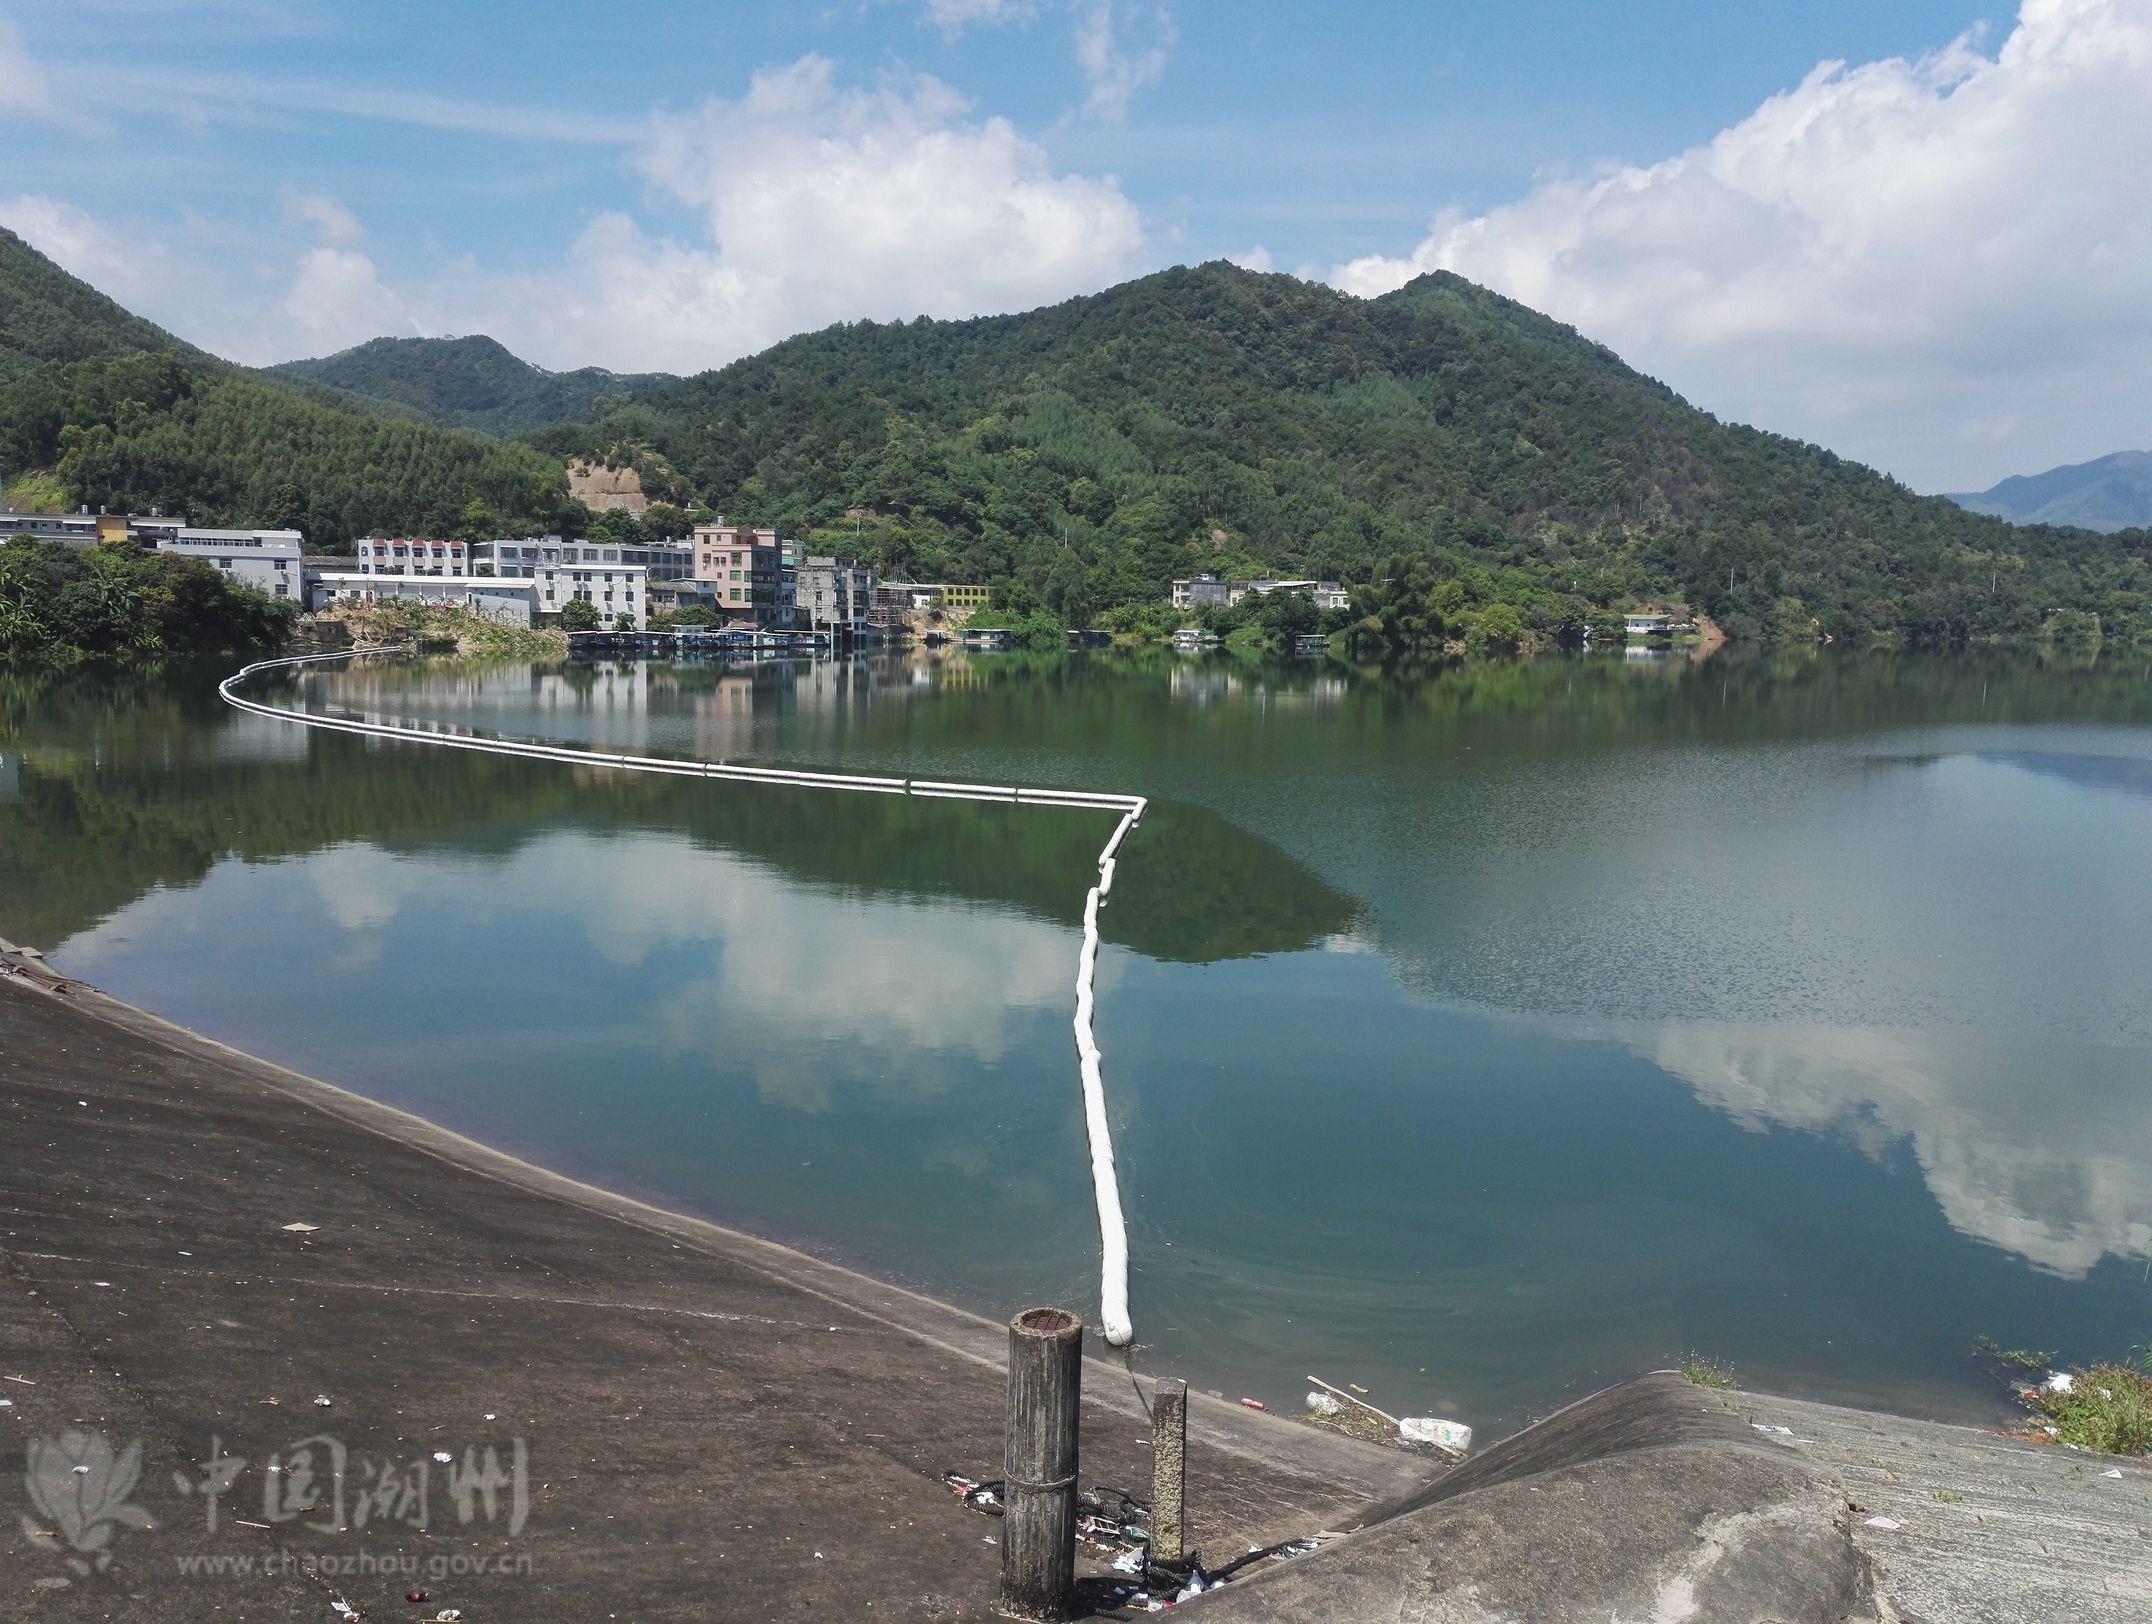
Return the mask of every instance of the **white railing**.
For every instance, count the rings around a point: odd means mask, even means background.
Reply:
[[[407,650],[382,647],[253,662],[219,683],[219,696],[240,710],[313,728],[497,754],[619,769],[810,788],[1122,812],[1098,859],[1098,880],[1086,896],[1076,982],[1074,1028],[1101,1243],[1101,1324],[1107,1343],[1127,1346],[1134,1337],[1128,1305],[1128,1245],[1105,1103],[1100,1054],[1093,1031],[1094,975],[1099,942],[1096,916],[1110,894],[1118,850],[1147,807],[1146,798],[1115,794],[854,775],[628,755],[440,732],[417,726],[359,719],[265,704],[242,696],[237,689],[260,672]]]

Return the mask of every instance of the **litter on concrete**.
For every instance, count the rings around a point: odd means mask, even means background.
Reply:
[[[301,1221],[295,1221],[281,1226],[282,1231],[301,1234],[317,1232],[321,1226],[312,1223]]]
[[[1462,1423],[1431,1417],[1404,1417],[1399,1422],[1400,1442],[1423,1443],[1462,1458],[1469,1450],[1472,1437],[1472,1427]]]
[[[1875,1515],[1865,1519],[1863,1526],[1885,1531],[1899,1531],[1903,1525],[1887,1516]]]
[[[2102,1478],[2120,1480],[2124,1475],[2119,1468],[2110,1468],[2100,1474]]]

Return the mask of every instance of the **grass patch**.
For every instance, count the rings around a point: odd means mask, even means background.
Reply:
[[[2152,1456],[2152,1376],[2145,1368],[2106,1362],[2072,1372],[2072,1384],[2068,1391],[2041,1389],[2027,1399],[2031,1408],[2055,1428],[2055,1441],[2109,1454]]]
[[[1722,1362],[1694,1353],[1685,1356],[1677,1367],[1684,1376],[1696,1386],[1714,1389],[1732,1389],[1736,1385],[1732,1368]]]
[[[13,474],[6,482],[5,506],[20,512],[70,512],[76,505],[67,489],[52,471],[35,470]]]
[[[2036,1375],[2044,1374],[2051,1366],[2052,1354],[2033,1350],[2003,1348],[1991,1338],[1983,1334],[1975,1337],[1975,1352],[2002,1365]]]
[[[568,651],[565,637],[555,628],[532,629],[507,625],[466,609],[402,599],[384,599],[372,605],[338,604],[323,612],[318,619],[342,619],[357,639],[364,642],[415,642],[423,651],[451,650],[469,656],[508,658],[563,659]]]

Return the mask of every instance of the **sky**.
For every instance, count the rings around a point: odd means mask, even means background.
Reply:
[[[769,4],[329,3],[307,0],[0,0],[0,221],[126,305],[206,348],[251,364],[330,352],[376,335],[488,333],[542,366],[695,372],[835,321],[986,314],[1046,304],[1173,264],[1226,258],[1376,297],[1424,270],[1452,269],[1573,324],[1714,414],[1819,442],[1926,490],[1983,488],[2002,476],[2152,444],[2152,0],[1717,0],[1372,0],[1360,5],[1211,0],[769,0]]]

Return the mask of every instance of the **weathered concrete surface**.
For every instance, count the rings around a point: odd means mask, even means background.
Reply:
[[[1186,1605],[1191,1617],[1221,1620],[1379,1619],[1400,1624],[1603,1624],[1607,1622],[1831,1624],[1888,1618],[1874,1598],[1868,1561],[1847,1533],[1843,1500],[1828,1477],[1756,1433],[1718,1399],[1677,1374],[1662,1371],[1591,1396],[1499,1444],[1434,1484],[1373,1511],[1361,1530],[1307,1557],[1248,1576]]]
[[[1732,1412],[1754,1425],[1789,1428],[1780,1444],[1828,1477],[1843,1500],[1862,1509],[1849,1518],[1854,1540],[1871,1557],[1879,1594],[1906,1620],[1930,1624],[2141,1624],[2152,1619],[2152,1465],[2013,1440],[1997,1433],[1762,1395],[1722,1394]],[[1897,1522],[1895,1530],[1868,1527],[1869,1515]]]
[[[541,1172],[399,1113],[234,1053],[82,989],[61,993],[0,973],[0,1377],[0,1470],[0,1618],[329,1619],[340,1601],[373,1618],[426,1618],[454,1606],[469,1620],[963,1618],[986,1613],[998,1573],[997,1523],[961,1507],[937,1480],[945,1468],[1000,1475],[1003,1327],[754,1238],[666,1214]],[[1189,1494],[1195,1538],[1214,1551],[1320,1530],[1425,1478],[1426,1464],[1200,1398],[1190,1401]],[[155,1526],[107,1525],[108,1573],[71,1572],[69,1528],[25,1491],[27,1451],[72,1429],[144,1445],[134,1504]],[[1082,1438],[1083,1480],[1145,1489],[1147,1424],[1122,1368],[1090,1362]],[[505,1472],[518,1437],[528,1447],[529,1521],[509,1536],[510,1496],[462,1521],[434,1454],[496,1448]],[[319,1432],[344,1445],[351,1479],[339,1532],[324,1462],[310,1518],[266,1517],[270,1459]],[[360,1459],[429,1469],[430,1528],[410,1527],[408,1503],[359,1521]],[[246,1463],[209,1534],[204,1499],[174,1482],[204,1477],[213,1442]],[[251,1576],[186,1575],[178,1562],[203,1554],[254,1560]],[[449,1558],[528,1561],[529,1570],[427,1577]],[[312,1573],[314,1559],[365,1554],[376,1572]],[[64,1548],[33,1549],[20,1518]]]

